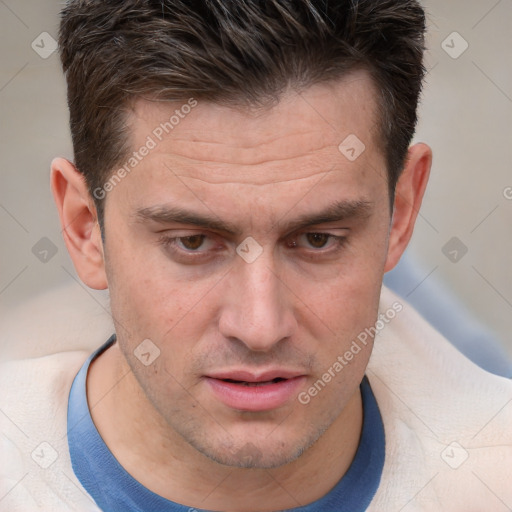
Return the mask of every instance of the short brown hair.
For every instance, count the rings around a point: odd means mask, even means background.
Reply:
[[[131,150],[126,128],[127,115],[134,100],[141,97],[162,100],[185,100],[189,97],[219,103],[261,106],[277,101],[280,95],[289,85],[300,91],[312,85],[337,79],[354,69],[362,68],[370,73],[378,91],[379,118],[378,135],[386,159],[389,189],[392,198],[417,122],[417,107],[425,70],[423,65],[425,13],[417,0],[69,0],[62,12],[59,39],[60,55],[68,86],[68,100],[75,164],[85,178],[91,192],[105,183],[116,166],[125,160]],[[103,215],[103,201],[95,197],[100,223]]]

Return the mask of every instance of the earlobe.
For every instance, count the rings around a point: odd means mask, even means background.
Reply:
[[[107,282],[105,268],[103,245],[95,207],[88,191],[88,187],[82,175],[71,162],[63,158],[57,158],[52,161],[51,168],[51,187],[58,211],[64,240],[77,272],[81,280],[88,286],[94,289],[107,289]]]
[[[385,272],[390,271],[398,262],[410,241],[428,181],[432,162],[432,152],[429,146],[421,143],[413,146],[409,149],[407,161],[401,176],[396,186],[392,224],[389,237],[388,252],[385,268]]]

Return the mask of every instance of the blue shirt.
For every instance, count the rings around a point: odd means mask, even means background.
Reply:
[[[86,392],[86,377],[91,361],[114,343],[116,339],[114,335],[87,359],[75,377],[70,391],[68,409],[68,443],[73,470],[82,485],[93,498],[101,509],[106,512],[189,512],[197,509],[175,503],[156,494],[145,487],[132,477],[119,463],[107,447],[93,423],[88,406]],[[304,507],[287,509],[292,512],[362,512],[367,509],[379,485],[384,461],[385,441],[383,425],[379,409],[367,378],[365,377],[360,386],[362,397],[364,417],[361,439],[354,459],[347,472],[331,491],[322,498]]]

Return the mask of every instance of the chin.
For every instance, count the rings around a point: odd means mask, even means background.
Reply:
[[[296,460],[310,447],[320,438],[323,432],[321,431],[300,440],[277,440],[271,441],[267,438],[259,441],[254,439],[239,443],[234,446],[222,446],[200,445],[197,443],[191,443],[197,450],[210,459],[222,465],[236,468],[255,469],[274,469],[290,463]]]

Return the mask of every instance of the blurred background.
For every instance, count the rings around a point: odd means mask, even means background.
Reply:
[[[429,26],[427,66],[429,71],[423,97],[416,140],[427,142],[434,150],[434,164],[429,187],[408,256],[415,266],[415,282],[407,282],[404,296],[412,300],[428,282],[440,282],[467,306],[470,318],[486,325],[508,353],[512,355],[512,60],[512,0],[431,0],[423,2],[429,17]],[[94,330],[95,318],[105,333],[110,330],[105,295],[87,289],[77,281],[63,242],[49,186],[50,162],[54,156],[72,157],[64,83],[55,47],[61,2],[50,0],[0,0],[0,132],[2,143],[0,174],[0,230],[2,237],[0,256],[0,334],[4,345],[20,344],[25,331],[38,344],[39,323],[46,317],[36,297],[51,297],[45,307],[85,338]],[[60,301],[47,291],[65,283],[72,288],[75,299]],[[81,304],[90,309],[95,317],[84,325],[79,321]],[[95,340],[94,347],[105,340]]]

